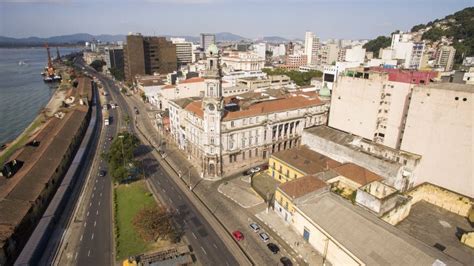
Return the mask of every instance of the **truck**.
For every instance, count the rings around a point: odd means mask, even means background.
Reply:
[[[110,118],[108,110],[104,109],[103,108],[103,113],[104,125],[108,126],[109,125],[111,124],[111,116]]]

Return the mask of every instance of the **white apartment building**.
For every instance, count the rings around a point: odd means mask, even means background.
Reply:
[[[219,178],[263,162],[274,152],[297,146],[304,128],[325,123],[327,118],[328,102],[319,98],[317,94],[290,94],[279,97],[273,97],[259,93],[252,93],[225,99],[222,94],[221,73],[218,62],[219,58],[217,47],[211,45],[207,52],[208,68],[204,76],[206,87],[203,98],[186,104],[171,104],[170,112],[179,119],[170,119],[172,138],[177,141],[183,140],[182,147],[187,151],[194,166],[201,171],[202,177],[212,179]]]
[[[270,46],[270,51],[272,51],[272,57],[276,57],[285,56],[286,54],[286,48],[284,44],[280,44],[276,46]]]
[[[435,67],[440,68],[441,68],[445,71],[451,71],[453,67],[454,62],[454,58],[456,51],[455,47],[449,46],[442,46],[439,50],[436,56],[435,65]]]
[[[266,58],[267,44],[265,43],[257,43],[252,45],[253,47],[254,52],[261,58],[264,59]]]
[[[193,44],[190,42],[186,42],[184,38],[170,38],[171,42],[176,45],[176,51],[177,61],[178,65],[184,65],[189,64],[193,62]]]
[[[334,43],[330,44],[327,44],[321,47],[319,54],[318,62],[323,65],[330,65],[334,63],[335,64],[338,59],[340,49],[338,45]]]
[[[345,50],[345,60],[343,61],[350,62],[354,62],[363,63],[365,59],[365,55],[366,51],[362,46],[354,46]]]
[[[429,182],[470,197],[474,197],[474,190],[473,135],[474,85],[470,85],[451,83],[438,83],[413,88],[406,123],[402,137],[401,149],[422,155],[420,163],[415,171],[416,177],[415,185],[425,182]]]
[[[265,63],[265,58],[260,58],[257,54],[250,52],[239,52],[228,56],[222,57],[220,62],[223,69],[227,72],[238,71],[242,70],[243,71],[260,71],[264,67]]]
[[[425,46],[424,42],[414,42],[412,34],[400,32],[402,33],[394,34],[392,36],[392,42],[390,47],[393,51],[391,59],[403,60],[402,67],[406,69],[421,69],[422,61],[425,50]]]
[[[307,65],[312,65],[317,63],[318,57],[318,52],[320,48],[320,42],[318,37],[312,32],[306,32],[305,35],[304,54],[305,54],[307,59],[306,62]]]

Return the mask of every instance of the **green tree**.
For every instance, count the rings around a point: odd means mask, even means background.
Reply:
[[[139,141],[137,137],[131,133],[125,132],[117,136],[113,141],[108,152],[103,155],[107,159],[108,167],[112,176],[116,181],[120,183],[126,178],[127,178],[129,173],[128,168],[128,164],[133,163],[134,153],[135,149],[139,146]]]
[[[103,67],[106,63],[102,60],[95,60],[89,65],[96,70],[96,71],[101,72]]]
[[[322,72],[318,71],[313,71],[303,72],[292,70],[289,71],[281,68],[273,69],[264,68],[262,71],[271,76],[272,75],[286,75],[298,85],[301,86],[309,85],[311,81],[312,78],[317,77],[322,77]]]
[[[423,32],[422,39],[425,40],[436,41],[441,40],[442,35],[443,36],[446,36],[446,33],[441,28],[437,27],[432,27],[432,28],[424,33]]]
[[[109,70],[112,75],[116,80],[123,81],[124,79],[124,71],[121,69],[113,68],[109,68]]]
[[[385,48],[390,46],[391,44],[391,39],[390,37],[382,36],[378,36],[377,38],[370,41],[366,43],[366,44],[362,47],[366,49],[366,51],[373,52],[375,58],[377,58],[379,55],[379,51],[381,48]]]

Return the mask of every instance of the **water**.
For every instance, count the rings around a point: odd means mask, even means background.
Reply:
[[[54,87],[51,87],[44,83],[40,74],[47,63],[47,56],[45,48],[30,48],[8,49],[0,48],[0,145],[13,140],[24,131],[24,130],[34,119],[50,99],[54,92]],[[74,48],[60,48],[61,56],[79,50]],[[52,47],[51,54],[54,58],[56,54],[56,49]],[[25,64],[19,65],[22,60]]]

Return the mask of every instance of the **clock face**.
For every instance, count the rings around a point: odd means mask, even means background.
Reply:
[[[207,106],[208,110],[213,111],[215,110],[215,108],[214,104],[208,104]]]

